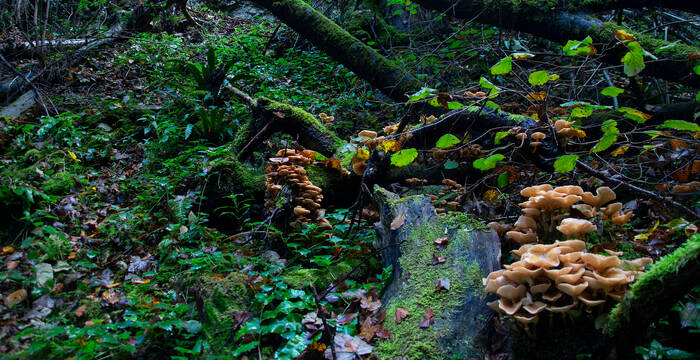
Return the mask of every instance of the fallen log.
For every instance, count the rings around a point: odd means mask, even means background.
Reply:
[[[482,23],[521,31],[562,43],[572,40],[581,40],[590,35],[598,47],[601,44],[607,48],[600,55],[601,60],[612,65],[621,65],[620,60],[628,50],[615,35],[615,31],[623,30],[635,36],[640,45],[647,51],[654,54],[658,50],[660,59],[656,61],[645,60],[646,67],[641,74],[648,75],[691,86],[696,88],[700,87],[700,75],[693,73],[694,62],[688,55],[700,52],[698,48],[681,44],[674,44],[632,31],[610,22],[604,22],[582,12],[577,2],[569,6],[542,6],[538,3],[528,3],[500,2],[496,5],[490,5],[482,0],[459,1],[447,0],[419,0],[415,2],[426,8],[441,11],[458,18],[473,19],[478,14],[474,21]],[[688,10],[697,13],[699,5],[693,3]],[[682,7],[686,2],[679,1],[670,3]],[[601,10],[605,7],[596,8],[591,5],[591,9]],[[659,3],[653,0],[641,3]],[[632,2],[624,1],[621,3],[628,4]],[[604,2],[598,2],[602,7]]]
[[[503,349],[492,349],[490,336],[491,322],[495,314],[486,304],[494,296],[484,292],[481,280],[485,274],[500,268],[500,242],[495,232],[483,230],[484,226],[464,214],[451,218],[438,216],[428,197],[423,194],[401,199],[397,195],[379,187],[375,187],[374,195],[377,200],[381,219],[376,226],[380,244],[383,266],[393,266],[393,280],[384,293],[382,301],[388,316],[383,326],[393,334],[392,339],[380,341],[375,349],[379,358],[403,357],[409,359],[444,359],[457,352],[468,358],[481,358],[490,353],[500,353]],[[439,249],[434,240],[447,238],[444,248]],[[395,320],[395,314],[408,311],[407,318]],[[432,314],[431,320],[425,315],[429,308]],[[444,262],[436,261],[435,256],[444,258]]]

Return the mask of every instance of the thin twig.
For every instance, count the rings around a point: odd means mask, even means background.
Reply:
[[[48,110],[39,92],[38,88],[34,85],[32,81],[30,80],[23,74],[8,62],[4,56],[0,55],[0,61],[2,61],[5,66],[18,76],[22,78],[32,89],[34,92],[38,102],[42,107],[47,117],[51,116],[50,115]]]
[[[680,203],[671,199],[667,199],[667,198],[650,191],[628,183],[617,179],[612,178],[593,168],[589,165],[581,160],[577,160],[577,165],[583,169],[588,173],[605,181],[608,182],[623,186],[633,191],[659,201],[680,209],[695,220],[700,220],[700,216],[694,211]]]
[[[309,281],[309,285],[315,300],[317,308],[317,314],[321,319],[325,330],[330,339],[331,344],[330,346],[333,360],[336,360],[337,358],[334,345],[334,335],[329,326],[326,319],[325,313],[322,311],[320,299],[316,289],[313,285],[311,281]]]

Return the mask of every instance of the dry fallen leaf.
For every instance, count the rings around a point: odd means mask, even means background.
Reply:
[[[87,310],[87,306],[86,305],[82,305],[76,309],[74,313],[76,317],[82,317],[86,310]]]
[[[410,314],[404,309],[399,307],[397,307],[397,308],[394,315],[395,322],[398,324]]]
[[[338,324],[342,325],[346,325],[351,323],[357,316],[359,314],[355,313],[347,313],[338,316],[337,319]]]
[[[400,214],[393,219],[390,226],[391,230],[396,230],[400,228],[405,222],[406,219],[404,214]]]
[[[440,264],[446,262],[446,258],[445,257],[441,257],[436,254],[433,254],[433,258],[429,265],[435,265]]]
[[[438,278],[436,281],[436,291],[445,290],[450,290],[450,280],[447,278]]]
[[[4,303],[6,307],[10,308],[16,304],[21,302],[25,300],[27,297],[27,292],[25,289],[21,289],[13,292],[8,295],[4,298]]]
[[[433,309],[428,308],[425,313],[424,315],[424,319],[419,325],[420,328],[426,328],[430,327],[435,323],[434,314],[432,310]]]

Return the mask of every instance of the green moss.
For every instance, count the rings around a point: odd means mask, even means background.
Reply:
[[[42,189],[48,194],[57,195],[65,195],[69,193],[71,188],[78,186],[79,183],[75,175],[67,172],[59,172],[54,174],[51,177],[44,181]]]
[[[606,330],[610,335],[617,335],[629,321],[632,315],[639,309],[653,309],[665,307],[658,303],[660,298],[667,297],[666,301],[673,301],[673,295],[668,292],[672,289],[666,287],[678,282],[677,278],[682,275],[687,276],[691,274],[684,274],[685,268],[691,262],[698,263],[700,256],[700,235],[694,235],[683,245],[670,254],[665,256],[653,265],[650,270],[641,275],[637,281],[631,285],[630,290],[622,300],[610,313]]]
[[[672,44],[666,41],[643,34],[629,30],[612,22],[606,22],[601,26],[591,30],[594,40],[603,39],[609,41],[616,41],[618,40],[613,33],[617,30],[623,30],[635,36],[636,39],[644,49],[659,56],[668,57],[678,60],[688,60],[688,55],[694,53],[700,52],[699,48],[680,43],[674,45],[663,49],[658,54],[654,51],[664,46]]]
[[[477,263],[457,265],[459,260],[451,257],[457,250],[469,247],[471,243],[471,234],[468,222],[460,222],[460,217],[447,222],[440,220],[430,225],[415,226],[411,228],[406,241],[402,246],[402,255],[399,259],[400,266],[406,281],[402,281],[403,288],[398,296],[393,298],[385,305],[387,313],[391,317],[399,306],[409,312],[409,316],[400,324],[390,321],[385,322],[385,328],[393,334],[392,339],[380,341],[375,349],[380,360],[402,355],[408,359],[445,359],[450,357],[450,350],[439,345],[440,340],[445,338],[450,332],[450,318],[463,302],[465,295],[470,290],[482,292],[481,280],[483,275]],[[424,329],[419,328],[418,324],[423,320],[423,315],[428,308],[433,310],[436,321],[434,326]],[[437,237],[445,236],[446,232],[454,233],[448,246],[442,250],[437,250],[433,242]],[[437,278],[449,278],[451,283],[451,290],[436,292],[435,286]],[[434,254],[446,257],[448,262],[438,267],[429,266]],[[411,201],[418,198],[409,197],[396,201]]]
[[[282,277],[283,281],[293,288],[300,289],[308,287],[308,281],[314,281],[314,285],[320,288],[326,288],[334,281],[344,274],[348,273],[359,260],[355,259],[350,259],[325,268],[315,268],[311,269],[305,268],[292,271]]]
[[[355,37],[366,42],[376,40],[384,47],[390,47],[394,45],[401,45],[407,43],[408,38],[407,34],[400,32],[386,22],[378,13],[371,10],[361,9],[350,13],[345,27],[347,31]],[[377,38],[375,39],[375,33]]]

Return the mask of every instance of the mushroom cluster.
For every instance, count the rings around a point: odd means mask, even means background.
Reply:
[[[557,137],[565,144],[570,139],[574,137],[578,138],[582,138],[586,137],[586,133],[582,130],[570,127],[575,123],[565,120],[561,119],[554,122],[554,128],[557,134]]]
[[[491,273],[482,281],[486,291],[498,294],[501,299],[488,303],[489,306],[498,312],[512,316],[521,323],[534,323],[544,311],[555,313],[567,313],[580,307],[591,308],[605,304],[608,300],[619,301],[628,289],[629,284],[635,281],[646,265],[652,263],[650,258],[641,258],[630,261],[618,259],[623,253],[608,251],[608,256],[585,252],[585,242],[580,240],[568,240],[547,244],[527,244],[512,252],[521,259],[500,270]]]
[[[554,228],[569,238],[582,236],[589,232],[596,231],[597,227],[591,220],[597,223],[603,220],[609,220],[616,225],[620,225],[629,221],[633,214],[630,210],[622,211],[622,203],[618,202],[603,206],[616,198],[615,193],[608,187],[599,187],[596,191],[596,196],[589,192],[584,192],[581,187],[573,185],[554,187],[548,184],[544,184],[525,188],[521,192],[522,196],[529,199],[519,204],[524,215],[520,216],[513,225],[513,229],[507,232],[506,236],[521,244],[537,242],[541,238],[548,239],[554,236],[559,237],[554,232]],[[585,219],[580,219],[573,216],[581,214]]]
[[[323,122],[324,126],[329,127],[333,125],[334,116],[330,116],[324,113],[320,113],[319,116]]]
[[[285,193],[285,189],[291,190],[289,194],[293,201],[293,220],[289,225],[296,226],[311,222],[326,226],[330,224],[323,217],[326,211],[320,207],[323,197],[321,188],[314,185],[306,176],[307,172],[304,166],[314,163],[315,153],[309,150],[299,151],[291,149],[281,149],[274,158],[269,159],[270,166],[266,169],[267,195],[265,206],[271,209],[277,207],[276,199]]]
[[[450,179],[442,179],[442,185],[440,192],[436,195],[428,195],[436,209],[437,215],[444,215],[452,211],[456,211],[461,204],[463,196],[463,186],[455,181]],[[452,200],[448,195],[455,192],[456,196]]]

